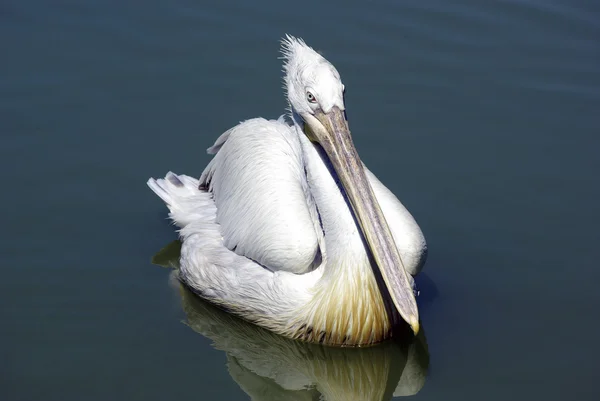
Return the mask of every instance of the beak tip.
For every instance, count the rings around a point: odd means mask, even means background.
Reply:
[[[418,321],[417,317],[413,315],[414,316],[411,316],[409,323],[412,329],[415,336],[417,335],[420,329],[419,321]]]

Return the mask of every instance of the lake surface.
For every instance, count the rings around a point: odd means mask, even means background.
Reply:
[[[394,1],[355,2],[195,1],[73,1],[10,0],[0,3],[0,158],[2,165],[0,280],[0,397],[4,400],[108,400],[316,400],[320,397],[377,400],[416,393],[414,400],[596,399],[599,395],[600,321],[600,259],[598,227],[600,220],[600,7],[594,1]],[[151,263],[154,255],[177,237],[166,219],[166,208],[145,185],[147,178],[172,171],[198,176],[210,158],[205,151],[222,132],[248,117],[277,118],[285,109],[277,42],[287,32],[302,37],[335,64],[348,88],[346,100],[353,137],[362,159],[413,213],[428,239],[430,254],[423,275],[417,279],[424,336],[415,341],[344,352],[291,344],[220,314],[181,289],[171,278],[172,270]],[[167,262],[164,252],[155,262]]]

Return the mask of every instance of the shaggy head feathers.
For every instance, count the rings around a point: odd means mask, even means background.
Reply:
[[[330,111],[332,107],[336,106],[343,110],[345,110],[343,96],[344,86],[341,81],[340,75],[334,66],[302,40],[289,35],[282,40],[281,51],[283,58],[284,84],[291,110],[299,114],[306,113],[313,113],[315,108],[319,107],[326,113]],[[307,98],[309,91],[316,99],[317,103],[310,103]]]

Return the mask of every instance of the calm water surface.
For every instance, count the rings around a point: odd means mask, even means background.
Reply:
[[[174,1],[73,1],[10,0],[0,3],[0,155],[3,187],[0,206],[3,211],[0,294],[0,397],[4,400],[272,400],[342,399],[388,400],[393,396],[416,394],[419,400],[598,399],[600,272],[598,247],[600,148],[600,8],[594,1],[481,1],[383,0],[371,2]],[[172,270],[153,265],[150,258],[176,238],[163,205],[145,186],[146,179],[171,170],[198,176],[209,159],[204,151],[219,134],[244,119],[257,116],[276,118],[285,110],[277,42],[285,32],[302,36],[338,67],[347,88],[347,107],[355,142],[364,161],[415,215],[431,245],[424,276],[419,277],[422,322],[426,334],[415,341],[347,352],[294,344],[231,319],[190,296],[170,279]],[[154,261],[169,265],[177,246],[173,244]]]

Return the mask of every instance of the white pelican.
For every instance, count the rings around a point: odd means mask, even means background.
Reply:
[[[352,141],[346,118],[343,83],[335,67],[300,39],[288,36],[281,43],[291,126],[282,118],[276,121],[258,118],[245,121],[222,134],[208,152],[215,155],[199,179],[168,173],[164,179],[150,179],[147,184],[168,206],[171,218],[181,229],[180,279],[200,296],[249,321],[290,338],[333,345],[365,345],[379,342],[391,336],[399,313],[416,334],[420,328],[412,277],[419,272],[426,258],[426,245],[422,232],[411,215],[392,193],[362,164]]]

